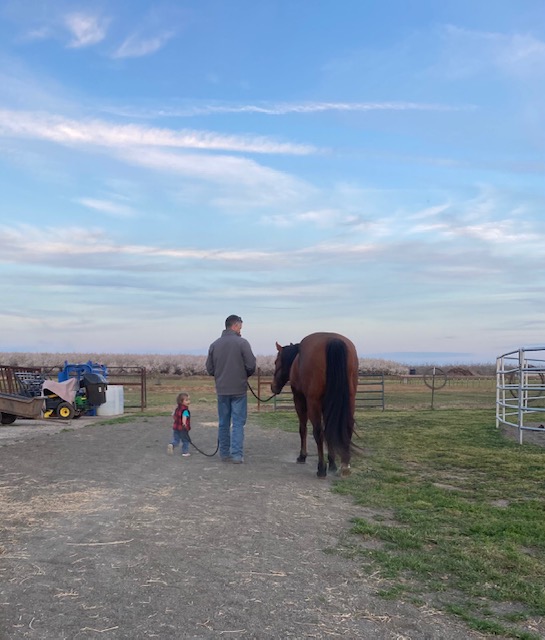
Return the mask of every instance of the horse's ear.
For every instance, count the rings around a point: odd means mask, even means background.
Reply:
[[[282,347],[277,341],[276,343],[276,347],[278,352],[282,351]]]

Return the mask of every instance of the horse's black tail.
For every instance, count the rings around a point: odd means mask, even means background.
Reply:
[[[348,373],[348,365],[347,346],[342,340],[333,339],[326,345],[326,382],[325,395],[323,401],[323,407],[325,438],[329,449],[333,448],[337,453],[348,455],[354,427],[354,417],[351,409]]]

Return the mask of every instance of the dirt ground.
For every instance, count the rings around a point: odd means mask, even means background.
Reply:
[[[294,464],[299,445],[297,435],[254,427],[250,419],[246,432],[245,465],[233,465],[194,451],[189,459],[165,454],[172,427],[168,418],[139,418],[126,424],[100,425],[95,417],[66,424],[19,421],[0,430],[0,640],[34,638],[38,640],[179,638],[279,640],[288,638],[402,640],[463,640],[486,637],[468,630],[462,623],[430,608],[380,599],[381,580],[368,573],[361,562],[342,552],[356,543],[349,534],[350,518],[363,513],[348,499],[330,492],[330,480],[320,481],[315,477],[316,457],[304,465]],[[195,407],[191,439],[206,452],[214,452],[217,434],[215,415]]]

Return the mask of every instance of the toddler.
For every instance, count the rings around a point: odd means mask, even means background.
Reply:
[[[190,440],[189,436],[190,424],[190,410],[189,412],[190,397],[188,393],[183,392],[178,394],[177,399],[177,406],[173,414],[174,421],[173,426],[173,436],[171,441],[168,445],[167,450],[168,454],[173,454],[174,448],[181,444],[182,457],[190,457],[189,448]]]

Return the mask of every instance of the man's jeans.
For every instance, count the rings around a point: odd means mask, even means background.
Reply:
[[[220,457],[227,458],[230,456],[235,460],[241,460],[243,456],[244,430],[247,417],[247,394],[242,395],[218,395],[217,400],[219,424],[219,428],[218,432]]]

